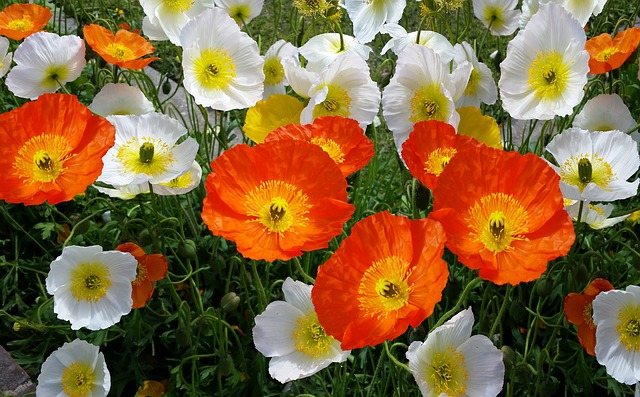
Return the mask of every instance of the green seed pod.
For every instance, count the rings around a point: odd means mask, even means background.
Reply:
[[[234,368],[234,362],[232,356],[228,354],[227,354],[223,357],[222,357],[218,365],[218,375],[221,377],[225,377],[229,376],[232,372]]]
[[[162,85],[162,90],[163,94],[168,95],[171,91],[171,84],[167,79]]]
[[[197,248],[195,242],[192,240],[188,239],[183,241],[180,241],[177,248],[177,252],[180,258],[194,260],[197,256]]]
[[[138,237],[138,245],[143,246],[151,245],[153,241],[153,238],[149,230],[145,228],[140,233]]]
[[[516,356],[514,351],[511,347],[507,345],[503,345],[500,349],[502,351],[503,355],[503,360],[506,368],[509,369],[513,368],[516,362]]]
[[[523,303],[518,300],[513,300],[509,307],[509,314],[512,319],[518,324],[522,324],[526,321],[527,317],[527,312],[525,307]]]
[[[553,280],[552,280],[548,277],[544,276],[539,279],[536,284],[535,287],[537,294],[542,297],[546,297],[550,296],[553,290],[554,285]]]
[[[227,313],[234,311],[238,306],[240,303],[240,299],[238,295],[234,292],[229,292],[223,296],[221,300],[220,305],[223,311]]]

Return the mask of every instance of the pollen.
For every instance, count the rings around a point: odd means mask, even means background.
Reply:
[[[439,176],[442,172],[451,159],[458,151],[454,148],[437,148],[429,154],[428,158],[424,165],[424,170],[425,172]]]
[[[358,290],[358,300],[362,311],[368,316],[380,318],[385,318],[392,313],[402,308],[408,303],[410,295],[412,289],[408,280],[413,270],[410,263],[401,258],[395,256],[391,256],[372,263],[363,275]]]
[[[294,0],[293,5],[298,11],[301,15],[310,16],[323,15],[332,5],[326,0]]]
[[[281,233],[289,231],[293,231],[298,227],[304,227],[308,221],[307,215],[312,206],[307,203],[308,197],[294,185],[281,181],[272,180],[270,181],[264,181],[245,196],[245,205],[247,209],[246,214],[250,219],[246,222],[256,222],[262,225],[265,229],[267,233]]]
[[[570,67],[564,60],[562,54],[555,51],[540,52],[531,64],[528,73],[528,84],[530,89],[533,90],[536,97],[541,100],[554,100],[560,97],[565,91],[569,81]]]
[[[345,153],[344,154],[340,145],[334,141],[330,139],[318,137],[314,137],[313,137],[310,142],[321,147],[331,158],[336,164],[340,164],[344,162]]]
[[[106,294],[109,288],[112,284],[110,279],[111,275],[107,266],[101,263],[83,263],[74,268],[71,273],[70,279],[71,285],[70,289],[73,296],[79,301],[84,301],[93,303],[101,300]]]
[[[132,139],[121,146],[116,155],[116,159],[119,160],[125,170],[130,173],[137,174],[144,174],[155,177],[168,171],[170,166],[175,160],[173,154],[169,145],[163,141],[157,138],[150,138],[144,137],[141,142],[137,139]]]
[[[593,331],[596,327],[593,320],[593,306],[592,302],[591,302],[584,306],[583,315],[584,323]]]
[[[292,334],[295,348],[300,352],[314,358],[319,358],[327,356],[330,352],[331,345],[335,340],[332,336],[328,335],[320,323],[315,312],[311,312],[298,318],[294,327]]]
[[[459,397],[464,395],[467,387],[468,375],[465,363],[464,356],[451,345],[444,352],[434,354],[431,358],[430,362],[426,367],[424,378],[432,389],[435,391],[434,395],[440,395],[444,394],[450,397]]]
[[[563,181],[570,185],[577,186],[582,193],[589,183],[593,183],[605,191],[608,185],[615,177],[610,164],[600,157],[598,153],[590,154],[584,153],[576,156],[572,156],[560,165],[560,175]]]
[[[61,378],[61,383],[63,391],[70,397],[88,397],[93,395],[92,392],[95,380],[95,374],[90,364],[81,362],[75,362],[64,369]]]
[[[44,134],[32,138],[24,144],[19,151],[13,164],[14,174],[20,178],[26,183],[45,183],[54,182],[66,169],[64,163],[76,155],[71,153],[72,149],[65,137],[58,135]]]
[[[199,58],[195,59],[192,67],[197,81],[205,88],[211,90],[225,90],[236,77],[235,65],[232,59],[224,50],[218,49],[205,49],[200,54]]]
[[[193,0],[164,0],[163,2],[166,7],[170,11],[175,14],[179,13],[183,13],[191,9],[193,5]]]
[[[511,245],[513,241],[527,239],[522,235],[528,232],[528,213],[522,206],[513,196],[502,193],[493,193],[483,197],[474,204],[469,210],[468,216],[466,219],[471,235],[475,241],[482,242],[486,249],[493,252],[495,254],[513,249]]]
[[[144,281],[148,279],[148,272],[147,268],[140,263],[138,263],[136,271],[136,278],[132,283],[137,286],[138,285],[142,284]]]
[[[481,78],[480,73],[475,69],[477,68],[473,68],[470,75],[469,79],[463,95],[472,96],[476,95]]]
[[[124,61],[128,60],[135,59],[133,52],[130,48],[124,45],[117,43],[111,43],[106,47],[105,52],[115,58],[119,61]]]
[[[610,58],[613,55],[621,51],[616,47],[610,47],[600,52],[596,55],[595,59],[600,62],[607,62]]]
[[[640,306],[632,305],[627,305],[620,310],[618,317],[618,323],[615,330],[618,332],[621,344],[629,351],[633,351],[634,352],[640,350]]]
[[[269,86],[273,86],[282,83],[284,80],[285,75],[284,73],[284,69],[281,63],[278,59],[274,57],[266,58],[263,69],[265,76],[265,80],[264,84]]]
[[[447,117],[449,114],[449,106],[447,98],[441,90],[439,84],[430,84],[432,85],[424,86],[416,91],[414,96],[410,101],[410,108],[412,112],[409,120],[414,123],[425,120],[433,120],[446,121]]]
[[[347,91],[339,86],[331,85],[327,85],[328,91],[327,96],[324,101],[314,107],[313,112],[313,117],[332,116],[336,116],[349,117],[351,100]]]
[[[160,183],[160,185],[166,186],[170,188],[178,188],[182,189],[187,188],[191,186],[191,173],[192,172],[188,171],[186,173],[175,178],[165,183]]]
[[[12,30],[14,30],[22,32],[27,32],[32,30],[34,26],[33,22],[26,16],[25,17],[21,19],[17,19],[10,21],[7,25],[7,29]]]

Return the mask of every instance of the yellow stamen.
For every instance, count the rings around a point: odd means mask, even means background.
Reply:
[[[318,137],[313,137],[310,142],[321,147],[324,151],[328,153],[331,158],[336,164],[340,164],[344,162],[344,154],[340,145],[334,141],[330,139]]]
[[[429,154],[428,158],[424,165],[424,170],[425,172],[439,176],[442,172],[453,156],[456,154],[457,150],[454,148],[437,148]]]
[[[620,341],[628,351],[636,351],[640,350],[640,306],[634,305],[627,305],[620,310],[618,317],[618,323],[616,327],[616,330],[619,334]]]
[[[236,76],[235,65],[232,59],[224,50],[218,49],[206,49],[201,52],[199,57],[194,62],[192,67],[197,80],[204,88],[212,90],[222,90],[226,89]]]
[[[408,262],[398,257],[392,256],[375,262],[366,270],[362,277],[358,291],[360,307],[367,316],[381,318],[385,318],[391,313],[401,308],[407,304],[412,289],[408,282],[408,280],[413,270]]]
[[[63,391],[70,397],[88,397],[93,395],[92,392],[95,380],[95,375],[90,364],[81,362],[75,362],[67,367],[63,372],[61,378],[61,383]]]
[[[430,387],[435,391],[434,395],[438,396],[444,393],[450,397],[459,397],[463,395],[466,390],[468,375],[465,363],[464,356],[451,345],[444,352],[435,354],[431,357],[431,361],[426,368],[424,379],[428,382]]]
[[[596,153],[593,154],[580,154],[576,156],[572,156],[562,164],[560,166],[560,175],[563,181],[570,185],[577,186],[581,193],[589,183],[593,183],[605,191],[609,183],[613,180],[615,176],[609,163]]]
[[[292,334],[292,338],[295,346],[298,351],[314,358],[326,357],[330,352],[331,345],[334,341],[334,338],[327,334],[322,326],[319,322],[315,312],[311,312],[298,318]]]
[[[64,163],[76,155],[71,153],[72,149],[65,137],[58,135],[43,134],[32,138],[23,145],[19,150],[13,165],[15,172],[14,174],[29,184],[36,183],[46,183],[55,181],[66,169]]]
[[[101,263],[84,263],[75,267],[71,273],[71,285],[70,290],[72,294],[78,301],[97,302],[105,295],[112,284],[110,277],[110,272],[108,267]]]
[[[439,84],[434,84],[422,87],[415,92],[414,96],[410,101],[410,106],[412,113],[409,120],[414,123],[425,120],[434,120],[445,121],[449,115],[449,105],[448,100],[442,92]]]
[[[528,84],[530,89],[533,90],[536,97],[541,100],[550,100],[557,99],[565,91],[569,81],[571,67],[565,61],[561,53],[554,51],[548,52],[540,52],[531,64],[528,73]]]
[[[270,180],[272,181],[264,181],[257,187],[245,196],[246,200],[247,216],[252,217],[246,222],[257,222],[264,226],[267,233],[282,233],[299,227],[303,227],[307,224],[308,218],[304,215],[308,214],[312,206],[307,203],[308,197],[294,185],[281,181]]]

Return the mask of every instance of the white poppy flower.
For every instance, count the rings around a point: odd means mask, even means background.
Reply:
[[[299,62],[293,58],[286,58],[281,61],[284,69],[285,77],[293,91],[303,98],[308,100],[310,88],[318,77],[318,73],[312,72],[300,66]]]
[[[144,34],[150,40],[161,41],[170,40],[166,34],[160,25],[158,19],[151,20],[148,16],[144,16],[142,24],[142,30]]]
[[[308,40],[305,44],[300,47],[299,52],[308,62],[306,69],[312,72],[319,73],[323,69],[332,63],[340,56],[345,53],[352,53],[357,55],[367,61],[372,50],[370,47],[360,43],[353,37],[348,35],[341,35],[337,33],[326,33],[317,35]]]
[[[327,367],[333,362],[344,362],[350,354],[350,350],[344,352],[340,347],[340,342],[326,333],[317,318],[311,298],[312,286],[287,277],[282,286],[285,300],[272,302],[267,307],[264,312],[256,317],[253,332],[254,343],[258,351],[267,357],[272,357],[269,363],[269,372],[272,377],[282,383],[310,376]]]
[[[22,98],[37,99],[41,94],[57,92],[61,85],[79,78],[86,63],[85,58],[85,42],[79,37],[74,35],[60,36],[56,34],[47,32],[37,32],[24,39],[15,51],[14,60],[16,64],[7,75],[6,83],[10,91],[15,95]]]
[[[198,162],[194,160],[190,168],[183,174],[167,182],[156,184],[152,186],[154,193],[160,195],[174,195],[185,194],[191,191],[200,185],[202,176],[202,169]]]
[[[454,101],[462,95],[467,84],[473,66],[467,62],[460,66],[453,74],[449,74],[449,66],[443,63],[438,55],[431,48],[415,45],[409,47],[402,52],[398,58],[395,74],[383,91],[382,98],[383,116],[389,128],[393,133],[396,146],[400,152],[402,147],[402,143],[407,139],[415,123],[425,120],[437,120],[445,122],[457,128],[460,118],[455,109]]]
[[[406,356],[409,361],[409,367],[424,397],[439,397],[446,396],[469,397],[475,396],[494,397],[498,395],[502,389],[505,370],[502,352],[493,345],[489,338],[483,335],[477,335],[471,336],[474,318],[471,308],[459,313],[439,327],[430,332],[425,342],[414,341],[409,346]]]
[[[180,45],[180,34],[182,30],[188,22],[207,9],[214,8],[214,0],[140,0],[140,4],[149,20],[146,31],[149,33],[155,32],[154,27],[149,32],[149,26],[157,27],[159,26],[170,41],[176,45]],[[161,36],[157,32],[154,36]]]
[[[9,44],[9,40],[4,37],[0,37],[0,78],[4,76],[8,71],[11,65],[12,59],[14,53],[8,52]]]
[[[59,319],[66,320],[71,323],[71,329],[76,330],[85,327],[91,330],[98,330],[107,328],[118,322],[122,316],[129,313],[133,304],[131,296],[132,290],[132,282],[136,277],[137,261],[131,254],[117,251],[103,251],[101,246],[80,247],[76,245],[63,248],[62,254],[52,262],[46,281],[46,291],[54,297],[54,311]]]
[[[580,221],[587,224],[590,227],[597,230],[612,226],[623,221],[630,216],[626,215],[617,217],[609,218],[615,207],[611,204],[599,204],[593,205],[588,202],[584,202],[583,207],[582,214],[580,217]],[[571,218],[577,221],[580,213],[580,201],[576,201],[569,206],[565,206],[565,209]]]
[[[541,5],[540,9],[531,19],[524,30],[520,31],[514,39],[509,42],[506,57],[500,65],[502,73],[498,84],[504,108],[514,119],[536,119],[545,120],[571,114],[574,106],[578,105],[584,96],[584,87],[587,81],[589,54],[585,49],[586,35],[580,24],[563,8],[556,4],[551,3]]]
[[[122,83],[115,84],[113,83],[108,83],[96,94],[89,108],[92,112],[104,117],[112,115],[121,115],[134,114],[139,115],[155,111],[153,104],[149,101],[138,87],[132,86]]]
[[[395,23],[384,24],[382,32],[387,33],[392,37],[385,45],[381,51],[381,54],[385,54],[390,49],[398,56],[408,47],[415,44],[428,47],[435,51],[440,57],[443,63],[449,63],[455,57],[456,52],[451,44],[444,36],[437,32],[424,30],[407,33],[403,27]]]
[[[456,107],[472,106],[479,107],[481,102],[489,105],[494,103],[497,99],[497,88],[491,71],[486,64],[479,62],[470,44],[466,42],[463,42],[454,46],[456,53],[454,60],[455,65],[460,65],[466,62],[470,62],[473,67],[467,85],[461,98],[456,101]]]
[[[361,57],[347,52],[339,57],[321,72],[309,89],[307,95],[310,99],[308,105],[303,109],[300,120],[302,124],[311,124],[315,118],[323,116],[340,116],[355,119],[360,123],[361,128],[365,129],[367,125],[371,124],[379,109],[380,101],[380,92],[376,84],[370,77],[368,65]]]
[[[120,186],[114,186],[110,188],[94,185],[93,186],[100,192],[109,196],[109,197],[122,199],[125,200],[130,200],[135,198],[140,194],[150,193],[150,190],[148,182],[144,182],[139,184],[131,184]]]
[[[216,6],[226,10],[230,17],[241,27],[245,24],[249,23],[250,21],[260,15],[263,7],[264,0],[214,0]]]
[[[36,388],[36,397],[70,396],[106,397],[110,389],[111,383],[110,374],[105,362],[104,355],[100,352],[98,347],[80,339],[76,339],[66,343],[49,355],[42,365]]]
[[[591,131],[606,131],[617,130],[625,132],[634,128],[637,124],[629,109],[624,103],[621,97],[616,94],[602,94],[590,99],[589,99],[583,108],[576,116],[572,126]]]
[[[518,0],[473,0],[474,15],[490,30],[493,35],[506,36],[511,35],[518,27],[521,13],[520,10],[515,9],[518,4]]]
[[[592,304],[593,310],[593,321],[596,327],[596,340],[595,353],[597,361],[606,367],[607,373],[619,382],[630,385],[640,382],[640,286],[628,285],[625,291],[619,290],[611,290],[598,294]]]
[[[177,141],[188,132],[182,124],[168,116],[157,113],[149,113],[142,115],[108,116],[107,120],[115,126],[116,131],[115,145],[108,150],[103,159],[104,165],[102,173],[98,181],[117,186],[148,182],[154,184],[170,181],[188,170],[196,156],[198,145],[194,138],[190,137],[178,144]]]
[[[184,88],[193,96],[196,103],[223,111],[248,108],[263,98],[265,76],[263,71],[264,61],[258,51],[257,43],[239,28],[223,9],[215,8],[207,10],[195,18],[185,26],[180,35],[180,41],[183,51]]]
[[[344,5],[353,24],[354,35],[360,43],[368,43],[372,41],[385,23],[397,23],[402,16],[406,4],[406,0],[378,0],[374,1],[362,0],[345,0]]]
[[[277,94],[286,94],[285,86],[289,85],[286,76],[284,67],[282,61],[284,59],[289,59],[295,64],[299,64],[297,59],[298,49],[290,43],[281,39],[272,45],[265,54],[264,59],[264,65],[263,69],[265,77],[263,99],[267,99],[270,95]]]
[[[640,168],[640,159],[637,146],[631,137],[619,131],[599,132],[591,132],[571,127],[553,138],[546,148],[554,157],[558,165],[549,164],[561,177],[560,187],[564,197],[575,200],[602,201],[612,201],[636,196],[638,187],[638,180],[631,182],[626,181]]]

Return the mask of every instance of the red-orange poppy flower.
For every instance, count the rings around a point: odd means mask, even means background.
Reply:
[[[614,289],[611,283],[604,279],[596,278],[587,286],[582,294],[575,293],[571,293],[566,296],[564,303],[564,311],[567,321],[578,326],[578,336],[580,343],[589,355],[595,356],[596,334],[596,326],[593,321],[593,310],[592,303],[596,296],[601,292],[608,291]]]
[[[0,34],[15,40],[21,40],[38,31],[44,27],[52,16],[52,14],[49,8],[33,4],[14,4],[7,7],[0,12]]]
[[[640,28],[633,27],[617,34],[613,40],[609,33],[605,33],[587,40],[584,48],[589,52],[590,58],[589,62],[590,74],[602,74],[620,67],[636,49],[640,42]]]
[[[8,202],[30,205],[40,204],[47,200],[50,204],[71,200],[76,194],[84,192],[87,186],[94,182],[102,172],[103,165],[102,158],[115,141],[115,128],[104,118],[93,115],[89,109],[81,104],[75,96],[64,94],[45,94],[15,110],[0,115],[0,170],[0,198]]]
[[[417,122],[409,137],[402,145],[402,157],[412,175],[430,189],[435,189],[439,175],[441,174],[445,167],[457,152],[472,147],[483,145],[473,138],[457,134],[453,126],[444,122],[435,120]]]
[[[238,145],[226,151],[211,164],[213,170],[206,180],[207,195],[204,200],[202,218],[212,232],[236,243],[238,251],[247,258],[271,261],[277,259],[286,260],[300,255],[304,252],[327,247],[329,240],[342,232],[343,223],[349,219],[355,207],[347,202],[346,182],[337,166],[320,147],[303,141],[287,140],[264,143],[256,146]],[[317,177],[320,171],[323,178]]]
[[[447,247],[458,256],[460,262],[473,269],[479,269],[481,277],[500,285],[507,283],[514,285],[538,278],[546,269],[548,261],[566,254],[575,240],[573,224],[563,205],[563,197],[559,188],[559,177],[545,161],[533,154],[522,155],[483,146],[458,152],[439,177],[437,188],[433,191],[434,201],[434,211],[428,216],[441,222],[447,235]]]
[[[154,290],[153,282],[155,282],[165,278],[168,268],[167,258],[161,254],[148,254],[140,247],[134,243],[128,242],[119,245],[114,249],[123,252],[127,252],[133,255],[138,262],[137,269],[136,278],[132,283],[132,296],[133,304],[132,309],[144,307],[151,297]]]
[[[356,120],[337,116],[326,116],[317,118],[310,124],[304,125],[292,124],[278,128],[265,137],[265,142],[286,139],[291,139],[307,141],[320,146],[334,161],[339,167],[344,177],[356,172],[366,165],[374,155],[373,144],[366,136]]]
[[[115,35],[109,30],[101,26],[94,24],[84,26],[83,30],[85,39],[91,48],[97,53],[107,62],[124,68],[133,69],[140,69],[150,64],[151,62],[161,58],[153,57],[139,59],[146,55],[153,53],[154,47],[143,37],[138,34],[122,29],[118,30]]]
[[[351,233],[326,263],[319,267],[315,284],[312,290],[312,300],[319,320],[326,332],[341,341],[341,347],[345,350],[375,345],[396,337],[405,332],[409,325],[416,327],[433,312],[435,305],[439,302],[448,277],[447,265],[442,258],[444,247],[445,235],[441,224],[427,219],[411,220],[402,216],[395,216],[386,211],[366,218],[355,224]]]

